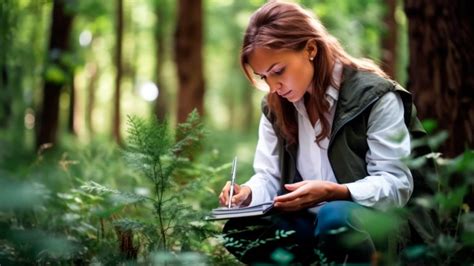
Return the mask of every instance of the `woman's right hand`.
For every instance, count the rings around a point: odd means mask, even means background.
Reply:
[[[241,186],[237,184],[234,184],[234,194],[231,200],[231,206],[248,206],[250,203],[252,198],[251,195],[252,192],[249,186]],[[219,196],[219,202],[221,206],[228,206],[231,183],[229,180],[223,188]]]

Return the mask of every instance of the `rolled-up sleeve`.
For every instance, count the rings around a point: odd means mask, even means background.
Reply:
[[[255,154],[254,163],[253,165],[255,173],[246,183],[242,184],[244,186],[248,186],[252,191],[252,200],[250,205],[258,204],[267,201],[272,201],[275,196],[276,196],[279,189],[280,183],[279,157],[277,147],[278,140],[270,121],[263,115],[261,116],[259,127],[259,136]]]
[[[404,110],[401,98],[396,92],[389,92],[382,97],[372,108],[368,121],[367,140],[369,149],[366,155],[366,159],[368,176],[355,182],[346,184],[354,201],[362,205],[379,209],[385,209],[396,206],[401,207],[405,205],[409,199],[413,190],[413,179],[410,170],[403,161],[410,153],[410,135],[404,120]]]

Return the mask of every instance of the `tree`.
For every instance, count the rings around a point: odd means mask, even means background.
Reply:
[[[86,97],[87,101],[85,113],[85,123],[89,134],[91,137],[94,133],[94,129],[92,121],[92,116],[95,104],[95,96],[96,84],[98,80],[99,76],[99,71],[97,63],[95,61],[91,61],[86,67],[86,68],[88,72],[89,80],[87,86],[87,95]]]
[[[154,37],[156,45],[156,63],[155,70],[156,78],[156,83],[159,89],[159,96],[156,102],[155,109],[154,111],[158,119],[161,121],[165,118],[169,108],[169,95],[165,86],[163,68],[165,60],[165,55],[168,48],[168,43],[166,39],[168,25],[168,21],[171,19],[169,2],[166,0],[155,0],[154,5],[154,11],[157,17],[157,21],[154,33]]]
[[[71,72],[69,84],[70,91],[69,98],[69,107],[68,122],[67,129],[68,127],[68,132],[72,134],[76,134],[76,130],[78,126],[77,111],[78,107],[76,103],[77,103],[77,97],[75,84],[74,77],[74,71],[72,70]]]
[[[11,115],[12,111],[11,101],[13,98],[10,78],[11,74],[8,67],[8,53],[5,51],[11,51],[12,45],[12,41],[14,34],[14,28],[16,23],[15,19],[17,16],[16,11],[16,7],[13,1],[9,0],[0,2],[0,128],[7,128],[9,119]]]
[[[395,19],[395,13],[397,4],[397,0],[385,0],[386,4],[386,8],[384,20],[385,31],[382,40],[382,68],[391,78],[396,79],[396,75],[397,55],[396,50],[397,44],[398,26]]]
[[[441,150],[447,157],[452,157],[463,152],[467,146],[472,148],[474,141],[474,96],[473,92],[474,86],[474,52],[472,48],[474,44],[474,18],[471,13],[472,9],[472,1],[466,0],[445,1],[441,0],[405,0],[405,10],[409,23],[409,46],[410,54],[409,77],[407,87],[413,94],[421,119],[433,118],[438,121],[438,127],[445,130],[449,133],[449,137]]]
[[[120,115],[121,115],[120,110],[121,88],[122,70],[122,51],[123,29],[123,0],[117,0],[116,11],[116,42],[115,57],[114,57],[116,68],[115,84],[115,88],[113,108],[113,136],[116,143],[120,144],[121,142],[120,126],[121,122]]]
[[[54,0],[53,5],[50,40],[48,51],[48,64],[44,86],[43,90],[41,112],[39,119],[39,124],[36,141],[36,146],[39,147],[43,144],[48,143],[55,143],[58,125],[59,115],[59,99],[62,87],[70,81],[70,71],[62,59],[69,48],[69,37],[73,20],[73,16],[66,7],[72,3],[67,3],[63,0]]]
[[[196,108],[200,114],[203,114],[204,90],[203,64],[202,53],[203,30],[202,27],[202,0],[180,0],[177,15],[178,19],[176,27],[175,38],[175,56],[177,67],[179,87],[178,92],[178,112],[177,119],[179,123],[184,122],[191,111]]]

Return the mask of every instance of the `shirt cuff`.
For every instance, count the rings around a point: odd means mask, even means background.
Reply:
[[[263,203],[272,200],[267,194],[262,184],[257,180],[253,180],[253,178],[241,185],[246,186],[250,188],[252,192],[252,198],[250,203],[249,206],[253,206],[254,205]]]
[[[353,183],[348,183],[344,184],[348,189],[350,193],[352,200],[357,203],[363,206],[369,207],[373,207],[376,203],[370,195],[374,195],[375,194],[375,190],[373,186],[369,183],[367,182],[351,182]]]

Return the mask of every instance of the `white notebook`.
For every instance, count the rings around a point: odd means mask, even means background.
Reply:
[[[212,210],[210,214],[204,218],[207,220],[212,220],[229,219],[233,218],[246,217],[264,215],[268,213],[273,207],[273,202],[269,201],[271,202],[266,202],[252,206],[244,207],[233,207],[235,208],[220,207]]]

